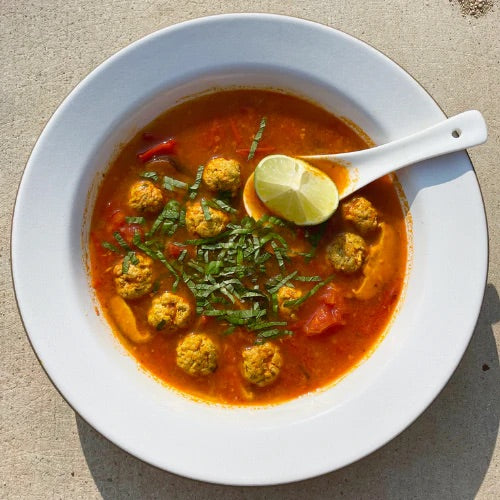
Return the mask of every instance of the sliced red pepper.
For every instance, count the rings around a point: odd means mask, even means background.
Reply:
[[[157,155],[167,154],[171,154],[175,152],[176,143],[175,139],[170,139],[165,141],[150,148],[142,153],[137,155],[139,159],[143,162],[145,162],[149,160],[153,157]]]

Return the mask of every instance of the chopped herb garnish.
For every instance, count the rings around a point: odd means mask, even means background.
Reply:
[[[204,217],[206,221],[210,221],[212,217],[206,200],[203,197],[201,200],[201,209],[202,207]]]
[[[101,243],[102,247],[115,253],[121,253],[119,249],[117,247],[106,241],[105,241]]]
[[[247,160],[251,160],[254,156],[258,146],[260,140],[261,140],[264,129],[266,125],[267,119],[266,117],[262,117],[259,127],[259,128],[253,139],[247,159]]]
[[[164,188],[168,190],[173,191],[177,188],[182,189],[186,189],[188,188],[188,184],[168,176],[164,176],[163,179],[163,184]]]
[[[147,171],[140,174],[140,177],[153,180],[155,182],[159,181],[159,177],[157,173],[153,171]]]
[[[167,222],[167,225],[165,229],[162,229],[162,234],[173,234],[178,226],[173,227],[175,222],[178,222],[179,218],[181,214],[180,203],[175,200],[170,200],[165,206],[164,208],[152,225],[147,235],[149,237],[153,236],[158,229]]]
[[[293,331],[284,329],[278,329],[274,328],[276,329],[271,329],[259,332],[257,336],[256,343],[259,344],[271,338],[275,338],[283,336],[292,335],[293,335]]]
[[[202,164],[201,166],[199,166],[197,171],[194,183],[188,187],[189,197],[192,201],[196,198],[198,191],[202,181],[202,178],[204,167]]]
[[[319,276],[298,276],[293,278],[294,280],[304,282],[317,282],[321,281],[321,277]]]
[[[145,218],[143,217],[127,217],[129,216],[125,217],[126,222],[130,224],[137,224],[141,225],[145,224]]]
[[[152,223],[148,217],[126,217],[127,223],[145,225],[146,234],[136,231],[130,246],[118,232],[114,235],[119,247],[109,244],[103,246],[118,253],[124,253],[123,273],[138,261],[135,250],[140,251],[155,261],[161,262],[173,279],[171,289],[175,290],[181,283],[188,288],[193,295],[197,314],[215,318],[221,325],[221,331],[227,335],[240,328],[254,335],[257,342],[292,334],[287,322],[278,317],[278,291],[284,286],[293,286],[294,281],[315,284],[311,290],[295,301],[288,301],[287,305],[300,305],[326,283],[318,276],[301,276],[298,270],[287,271],[288,262],[297,253],[290,249],[287,239],[292,238],[294,229],[277,217],[267,215],[256,221],[247,215],[236,221],[234,214],[239,213],[231,204],[231,198],[200,199],[204,217],[208,221],[212,219],[211,209],[223,210],[234,217],[223,232],[213,237],[185,240],[176,236],[170,239],[185,222],[186,201],[197,197],[202,180],[203,167],[199,167],[194,182],[190,185],[167,176],[163,177],[164,187],[173,190],[177,188],[188,189],[183,202],[170,200]],[[160,282],[156,281],[153,287],[153,294],[160,290]],[[182,248],[177,252],[169,251],[173,244]],[[259,139],[265,124],[264,119],[261,124]],[[165,327],[160,322],[158,329]]]
[[[281,287],[285,285],[290,281],[295,278],[295,277],[298,273],[298,271],[295,271],[290,274],[282,279],[275,285],[268,289],[269,293],[276,293]]]
[[[334,276],[333,275],[318,283],[305,294],[299,298],[294,300],[284,302],[284,306],[289,307],[296,307],[302,304],[324,286],[330,282],[331,282]]]
[[[319,243],[324,235],[327,227],[327,222],[318,225],[313,228],[307,229],[305,233],[305,236],[308,242],[315,248],[319,245]]]
[[[132,264],[137,265],[139,264],[139,259],[137,257],[135,252],[133,251],[132,251],[128,253],[130,260]]]
[[[238,326],[233,325],[227,328],[227,329],[223,331],[223,335],[228,335],[234,332],[237,327]]]
[[[127,243],[123,238],[119,232],[114,232],[113,235],[115,239],[122,248],[128,252],[132,251],[131,250],[131,249]]]
[[[232,207],[224,201],[220,199],[214,199],[216,200],[211,200],[207,201],[207,204],[213,207],[213,208],[222,210],[229,213],[237,213],[236,209]]]
[[[129,251],[125,256],[122,262],[122,272],[123,274],[127,274],[129,270],[130,264],[136,265],[140,263],[134,251]]]
[[[166,326],[166,321],[167,320],[163,319],[156,325],[156,328],[158,331],[162,329]]]

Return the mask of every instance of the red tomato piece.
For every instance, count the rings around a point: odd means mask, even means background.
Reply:
[[[130,244],[133,242],[133,238],[135,234],[135,233],[139,233],[142,237],[144,232],[142,227],[140,225],[134,224],[122,224],[118,230],[121,235],[128,244]]]
[[[337,307],[326,304],[321,304],[315,311],[306,323],[303,328],[304,331],[307,336],[311,336],[320,334],[337,326],[345,324],[343,320],[343,314]]]
[[[169,243],[167,246],[167,252],[171,258],[173,258],[177,259],[180,255],[182,253],[183,249],[182,247],[173,243]]]

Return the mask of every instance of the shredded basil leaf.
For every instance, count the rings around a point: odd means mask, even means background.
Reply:
[[[147,179],[151,179],[155,182],[159,181],[159,177],[157,173],[153,171],[152,171],[141,172],[140,177],[142,177]]]
[[[122,248],[128,252],[132,251],[131,250],[131,249],[119,232],[114,232],[113,235],[115,239]]]
[[[324,280],[318,283],[305,294],[299,298],[294,300],[284,302],[284,306],[289,307],[296,307],[302,304],[324,286],[330,282],[331,282],[334,277],[333,274]]]
[[[145,218],[143,217],[127,217],[129,216],[125,217],[126,222],[130,224],[137,224],[141,225],[145,224]]]
[[[260,123],[259,128],[253,139],[249,152],[247,159],[248,160],[249,160],[253,159],[256,150],[258,146],[258,144],[261,139],[266,125],[267,119],[267,117],[263,117]]]
[[[192,201],[196,198],[198,191],[202,181],[202,178],[204,167],[202,164],[201,166],[199,166],[197,171],[194,183],[188,187],[189,197]]]
[[[201,200],[201,207],[206,221],[210,221],[212,219],[211,215],[207,202],[203,197]]]
[[[119,249],[117,247],[106,241],[105,241],[101,243],[101,246],[108,250],[109,250],[115,253],[121,253]]]
[[[186,189],[188,188],[188,184],[168,176],[164,176],[163,179],[163,184],[164,188],[168,190],[173,191],[177,188],[182,189]]]

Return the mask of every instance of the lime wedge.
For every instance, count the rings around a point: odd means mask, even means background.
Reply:
[[[285,219],[298,225],[313,225],[321,223],[330,217],[337,208],[339,200],[338,193],[335,183],[322,171],[299,159],[283,155],[271,155],[262,159],[255,169],[254,176],[254,185],[257,195],[270,211]]]

